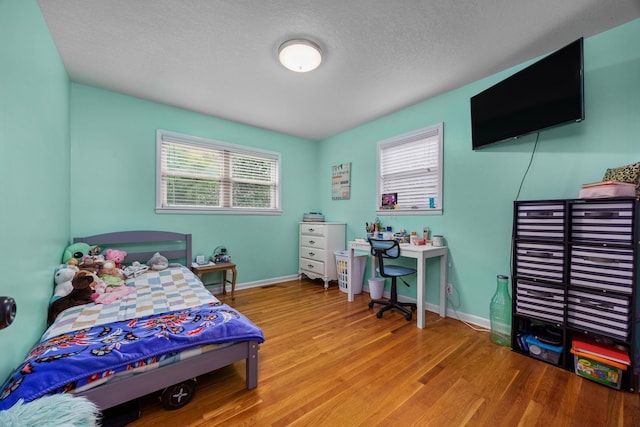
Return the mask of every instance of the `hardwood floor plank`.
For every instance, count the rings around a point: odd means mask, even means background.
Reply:
[[[199,377],[195,398],[183,408],[173,411],[164,410],[153,395],[141,399],[142,417],[130,425],[134,427],[167,425],[200,427],[220,425],[269,426],[370,426],[380,425],[487,426],[640,426],[640,397],[636,394],[614,390],[579,377],[572,373],[514,352],[492,343],[485,332],[477,332],[453,318],[442,319],[436,313],[426,312],[426,328],[421,330],[398,313],[390,312],[377,320],[374,310],[368,308],[368,293],[356,295],[353,303],[346,302],[346,295],[334,285],[325,291],[321,283],[304,279],[258,288],[237,290],[235,301],[218,297],[237,308],[264,330],[266,340],[259,350],[259,386],[253,390],[245,390],[244,363],[240,362]]]

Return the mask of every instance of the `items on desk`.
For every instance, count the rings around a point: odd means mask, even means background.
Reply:
[[[213,255],[211,257],[211,261],[212,261],[217,264],[217,263],[221,263],[230,262],[231,258],[226,247],[222,246],[219,246],[214,249]]]
[[[405,229],[401,229],[400,231],[394,234],[391,238],[399,242],[400,243],[409,243],[410,241],[410,236],[406,231]]]

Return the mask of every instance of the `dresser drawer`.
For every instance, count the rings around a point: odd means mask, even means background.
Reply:
[[[570,284],[631,294],[634,286],[633,279],[633,249],[627,249],[600,247],[574,246],[571,251]]]
[[[564,299],[565,291],[563,287],[541,284],[519,279],[516,284],[516,313],[521,314],[559,323],[564,323]]]
[[[301,258],[310,259],[321,261],[325,259],[326,255],[326,251],[323,249],[304,246],[300,247],[299,255]]]
[[[299,267],[302,272],[306,271],[314,273],[320,275],[324,275],[324,262],[306,258],[299,258]]]
[[[571,239],[577,242],[614,243],[631,245],[633,236],[633,201],[628,202],[606,203],[584,203],[572,205],[572,220]]]
[[[305,223],[300,225],[300,231],[301,235],[320,236],[326,236],[326,224],[309,223]]]
[[[326,247],[325,238],[316,236],[300,235],[300,245],[302,249],[302,247],[313,248],[319,248],[323,249]]]
[[[547,203],[543,204],[533,203],[521,203],[517,204],[516,219],[516,238],[555,240],[563,240],[565,227],[565,207],[564,203]]]
[[[568,293],[567,321],[569,325],[582,329],[625,340],[629,339],[631,318],[631,297],[613,295],[611,294],[582,291],[570,289]]]
[[[551,281],[560,283],[563,282],[564,254],[564,246],[560,244],[552,244],[521,242],[516,242],[516,257],[515,262],[516,272],[516,276],[523,276]]]

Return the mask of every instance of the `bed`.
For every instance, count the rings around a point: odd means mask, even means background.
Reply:
[[[246,389],[254,389],[258,383],[258,349],[264,338],[262,331],[241,313],[212,296],[197,277],[186,267],[192,262],[191,235],[164,231],[130,231],[102,234],[74,239],[74,244],[79,242],[127,251],[124,264],[146,263],[157,251],[174,263],[162,271],[150,270],[126,280],[126,286],[134,287],[135,291],[110,304],[91,303],[70,308],[61,313],[0,390],[0,410],[8,408],[22,398],[25,403],[45,395],[67,392],[86,397],[103,410],[151,393],[179,386],[178,399],[173,401],[170,392],[162,402],[169,408],[180,407],[186,400],[184,390],[198,376],[239,361],[245,361]]]

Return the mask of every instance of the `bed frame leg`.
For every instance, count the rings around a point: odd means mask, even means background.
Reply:
[[[248,356],[246,360],[246,383],[247,389],[252,389],[257,387],[258,381],[258,353],[259,345],[257,341],[251,341],[247,343],[249,347],[248,352]]]

